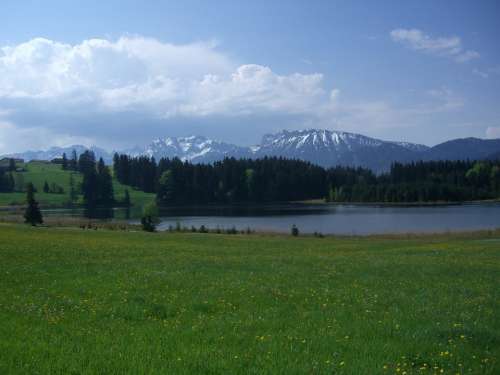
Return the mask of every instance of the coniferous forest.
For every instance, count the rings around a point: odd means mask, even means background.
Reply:
[[[164,205],[174,204],[247,203],[261,203],[295,201],[315,199],[326,199],[333,202],[382,202],[393,203],[416,202],[450,202],[491,199],[500,197],[500,161],[431,161],[406,164],[394,163],[388,173],[377,175],[368,169],[345,167],[323,168],[304,161],[271,157],[256,160],[227,158],[212,164],[194,164],[176,159],[162,159],[157,162],[154,158],[142,157],[133,157],[115,154],[113,167],[116,178],[122,183],[144,191],[156,193],[158,203]]]

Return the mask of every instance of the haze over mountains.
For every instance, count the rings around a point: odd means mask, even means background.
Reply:
[[[312,129],[308,130],[288,131],[265,135],[260,144],[252,147],[244,147],[218,141],[201,136],[157,138],[147,146],[118,151],[133,156],[144,155],[158,159],[175,157],[195,163],[210,163],[227,157],[244,158],[258,158],[266,156],[273,156],[302,159],[326,167],[339,165],[366,167],[378,172],[387,170],[393,162],[408,162],[422,160],[476,160],[494,157],[500,153],[500,139],[489,139],[467,138],[451,140],[432,147],[405,142],[386,141],[357,134],[340,131]],[[4,156],[21,158],[28,160],[50,160],[61,156],[65,152],[69,158],[73,149],[79,154],[88,148],[80,145],[66,147],[53,147],[46,151],[28,151]],[[97,158],[101,157],[109,164],[112,160],[113,153],[97,147],[91,147]]]

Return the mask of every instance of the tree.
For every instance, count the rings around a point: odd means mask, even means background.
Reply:
[[[495,165],[491,170],[490,176],[491,182],[491,186],[493,190],[493,192],[497,194],[497,198],[499,193],[500,195],[500,166]]]
[[[159,222],[159,213],[157,205],[153,202],[145,206],[141,220],[142,229],[145,231],[152,232],[156,231],[156,227]]]
[[[78,161],[78,170],[84,175],[91,172],[91,171],[95,171],[95,156],[94,152],[87,150],[80,154]]]
[[[43,218],[38,206],[38,202],[35,200],[34,193],[34,187],[32,183],[27,184],[27,203],[28,205],[24,214],[25,222],[32,225],[32,226],[36,226],[36,224],[43,224]]]
[[[45,193],[49,193],[50,189],[49,190],[49,186],[47,182],[48,181],[45,181],[43,187],[43,192]]]
[[[174,181],[171,170],[166,170],[168,171],[163,172],[159,180],[159,186],[157,196],[157,201],[163,204],[173,203],[175,200]]]
[[[69,184],[70,188],[69,195],[70,203],[72,203],[76,202],[77,198],[77,193],[74,180],[73,173],[70,174],[70,179]]]
[[[12,158],[10,158],[9,161],[9,165],[8,169],[10,172],[14,172],[16,169],[16,164],[14,159]]]
[[[69,162],[69,169],[74,170],[72,171],[77,171],[78,169],[78,162],[76,150],[73,149],[72,152],[72,156],[70,161]]]
[[[14,191],[14,187],[15,185],[12,173],[5,173],[5,171],[1,169],[0,170],[0,192],[10,192]]]
[[[291,232],[292,236],[297,236],[299,235],[299,231],[296,225],[294,223],[291,229]]]
[[[67,153],[63,153],[62,158],[62,168],[63,170],[67,170],[68,168],[68,162],[66,154]]]
[[[127,189],[125,189],[123,204],[128,207],[129,206],[131,205],[130,195],[129,194],[129,190]]]
[[[95,207],[98,203],[98,196],[96,187],[98,183],[97,173],[95,169],[90,169],[83,175],[82,186],[82,192],[83,196],[84,204],[89,208]]]
[[[98,202],[102,204],[110,204],[114,202],[114,194],[112,181],[112,177],[108,167],[106,167],[102,158],[100,158],[97,167],[97,187]]]

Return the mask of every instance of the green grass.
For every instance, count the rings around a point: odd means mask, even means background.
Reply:
[[[18,167],[24,167],[26,172],[14,172],[14,178],[16,182],[16,188],[20,188],[29,182],[33,183],[37,189],[36,198],[42,206],[61,207],[65,205],[69,200],[70,183],[70,176],[72,173],[76,187],[81,182],[82,178],[81,174],[69,171],[62,170],[61,165],[44,162],[33,161],[22,165],[18,165]],[[125,190],[129,190],[131,201],[133,205],[142,206],[154,199],[154,194],[146,193],[121,184],[114,179],[113,183],[115,194],[115,198],[118,202],[124,198]],[[12,193],[0,193],[0,206],[19,205],[25,204],[26,194],[18,192]],[[48,184],[54,183],[63,187],[65,194],[51,194],[43,192],[43,185],[46,180]],[[80,195],[77,203],[83,203]]]
[[[0,225],[0,373],[115,374],[201,374],[500,374],[500,233],[487,236],[444,236],[412,238],[295,238],[284,236],[189,234],[150,234],[138,232],[87,231],[76,229],[34,228],[16,225]]]

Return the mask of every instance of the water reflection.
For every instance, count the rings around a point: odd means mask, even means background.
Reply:
[[[327,234],[357,234],[415,232],[436,232],[466,230],[491,229],[500,227],[500,203],[486,203],[482,204],[448,205],[436,206],[387,206],[365,205],[323,205],[293,204],[266,206],[229,206],[177,207],[162,208],[160,212],[161,216],[160,230],[167,230],[170,226],[175,227],[178,222],[181,226],[190,228],[194,226],[198,228],[202,225],[212,229],[228,229],[234,227],[239,230],[249,229],[263,231],[289,232],[292,225],[296,224],[301,232],[321,232]],[[59,217],[81,217],[106,220],[127,220],[133,223],[139,223],[142,207],[121,208],[99,208],[94,210],[76,209],[63,209],[43,210],[43,215]]]

